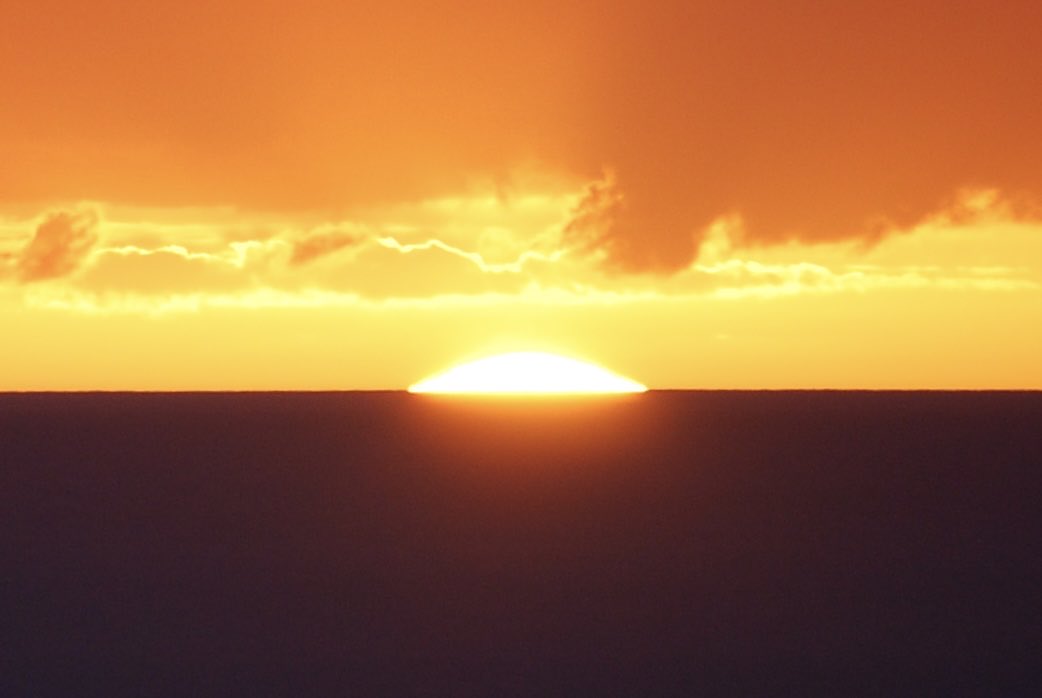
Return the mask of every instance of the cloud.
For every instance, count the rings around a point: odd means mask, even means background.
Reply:
[[[78,211],[66,211],[51,213],[40,223],[31,239],[15,258],[14,263],[16,277],[23,282],[32,282],[58,278],[70,275],[80,267],[98,241],[98,214],[91,210],[86,209]]]
[[[773,244],[795,239],[807,242],[876,238],[915,225],[932,212],[944,208],[962,187],[999,189],[1028,214],[1031,201],[1042,200],[1042,140],[1034,135],[1042,114],[1034,83],[1042,67],[1042,54],[1033,48],[1030,28],[1042,23],[1042,4],[1017,2],[996,4],[972,1],[952,6],[936,3],[814,3],[797,12],[787,3],[652,3],[600,28],[598,35],[604,43],[587,106],[586,160],[612,166],[623,203],[600,222],[594,240],[603,246],[608,266],[636,271],[676,271],[691,262],[710,222],[720,215],[740,214],[749,243]]]
[[[115,304],[124,307],[197,307],[207,299],[249,295],[250,303],[285,302],[292,296],[323,304],[332,295],[377,303],[468,296],[552,294],[563,303],[610,297],[620,302],[655,297],[663,300],[693,297],[771,297],[798,294],[860,293],[891,289],[971,289],[985,292],[1039,289],[1042,272],[1034,260],[1042,258],[1042,225],[1011,221],[1009,208],[995,191],[965,191],[953,208],[942,211],[904,235],[887,237],[869,248],[852,239],[815,244],[749,245],[740,215],[718,217],[703,235],[700,251],[687,267],[665,277],[655,274],[630,274],[605,252],[616,240],[598,238],[611,215],[628,203],[609,174],[566,200],[575,207],[570,221],[550,236],[542,213],[528,228],[500,229],[486,214],[475,224],[459,213],[469,207],[453,202],[448,237],[429,229],[430,220],[413,220],[403,208],[395,211],[393,217],[287,224],[266,239],[216,242],[224,225],[195,221],[195,244],[126,244],[144,229],[153,237],[177,239],[183,227],[150,222],[143,211],[132,221],[106,219],[93,234],[104,237],[106,245],[90,247],[73,275],[36,293],[67,291],[100,305]],[[27,241],[27,223],[6,227],[0,257],[8,253],[11,268],[41,235]],[[552,206],[564,214],[563,198]],[[40,230],[51,231],[50,217]]]
[[[223,255],[190,252],[182,247],[169,246],[153,249],[126,246],[98,250],[89,265],[75,281],[75,287],[103,295],[121,295],[134,294],[158,296],[199,292],[214,293],[248,288],[253,284],[250,275],[244,272],[233,253]]]
[[[319,229],[291,241],[292,250],[289,262],[290,266],[299,266],[338,251],[347,247],[355,246],[364,240],[365,236],[359,233],[335,229]]]
[[[696,256],[707,229],[718,216],[741,215],[748,244],[873,239],[914,225],[966,187],[997,189],[1027,215],[1042,196],[1042,141],[1036,134],[1042,115],[1037,84],[1042,62],[1036,35],[1042,16],[1039,2],[875,3],[864,0],[830,3],[657,2],[618,0],[609,14],[597,3],[527,2],[508,10],[496,3],[472,3],[462,16],[426,2],[310,3],[289,9],[233,2],[219,12],[160,0],[141,7],[99,10],[77,22],[57,24],[44,4],[8,17],[10,41],[0,71],[10,118],[0,125],[0,148],[6,155],[0,185],[8,200],[88,197],[110,201],[338,215],[358,209],[462,194],[473,181],[499,181],[528,163],[571,182],[595,181],[609,167],[615,178],[591,187],[567,228],[571,243],[614,271],[666,273],[686,268]],[[304,241],[293,252],[301,266],[351,242],[331,233]],[[46,62],[35,60],[42,31],[67,49]],[[149,27],[149,42],[133,31],[112,35],[112,22]],[[101,43],[107,50],[86,64],[78,59]],[[156,22],[154,15],[176,11],[179,22]],[[226,51],[232,33],[239,49]]]
[[[333,290],[339,292],[356,294],[367,299],[418,298],[449,294],[479,294],[493,292],[513,293],[519,291],[531,277],[526,273],[528,264],[545,260],[544,256],[537,253],[522,254],[515,261],[495,264],[486,262],[480,255],[434,239],[413,243],[403,243],[394,237],[381,236],[365,240],[352,255],[332,257],[320,268],[311,269],[289,264],[283,273],[271,274],[266,278],[284,288]]]
[[[622,215],[626,205],[623,193],[618,189],[613,172],[607,172],[602,179],[591,182],[586,188],[581,199],[572,210],[571,215],[563,227],[562,236],[564,243],[576,245],[581,252],[591,253],[613,262],[626,254],[618,247],[626,242],[626,238],[615,235],[614,229]]]

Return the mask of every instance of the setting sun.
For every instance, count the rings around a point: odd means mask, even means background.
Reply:
[[[409,391],[415,393],[498,394],[563,394],[630,393],[646,392],[647,388],[639,383],[587,362],[552,354],[539,352],[516,352],[489,357],[458,366],[410,386]]]

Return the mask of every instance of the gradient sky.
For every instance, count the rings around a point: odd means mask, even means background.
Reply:
[[[578,2],[217,2],[190,8],[176,2],[39,1],[0,7],[0,389],[301,389],[400,388],[449,365],[496,351],[549,350],[591,359],[655,388],[1042,388],[1042,75],[1042,5],[1037,2]]]

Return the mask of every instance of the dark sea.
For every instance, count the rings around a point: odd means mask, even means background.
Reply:
[[[343,696],[752,696],[1041,695],[1042,645],[1042,393],[840,392],[661,392],[605,398],[489,399],[348,393],[0,394],[0,696],[338,695]]]

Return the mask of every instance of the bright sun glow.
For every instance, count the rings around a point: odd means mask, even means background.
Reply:
[[[647,391],[645,386],[592,364],[566,357],[540,352],[516,352],[486,358],[455,367],[411,386],[408,391],[415,393],[523,394],[637,393]]]

